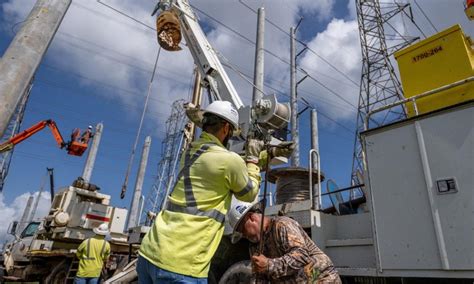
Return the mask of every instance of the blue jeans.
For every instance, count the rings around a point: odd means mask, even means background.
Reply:
[[[137,265],[138,283],[141,284],[208,284],[207,278],[197,278],[180,274],[174,273],[160,268],[154,265],[144,258],[139,256]]]
[[[99,278],[81,277],[77,277],[77,275],[74,279],[74,284],[98,284],[99,282]]]

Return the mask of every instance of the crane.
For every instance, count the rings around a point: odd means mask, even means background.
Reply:
[[[48,120],[44,120],[38,123],[16,135],[12,137],[8,140],[0,144],[0,153],[11,150],[17,144],[27,139],[38,132],[47,127],[51,129],[53,136],[58,144],[59,148],[64,149],[63,148],[67,151],[69,155],[78,156],[82,156],[87,149],[88,145],[85,141],[80,141],[73,138],[70,142],[65,142],[56,124],[53,120],[49,119]],[[73,137],[78,138],[80,130],[76,129],[73,133]]]
[[[290,115],[290,109],[288,104],[279,103],[274,95],[267,95],[258,101],[254,102],[253,106],[245,106],[223,67],[216,52],[208,41],[188,0],[160,0],[156,6],[151,16],[160,11],[156,21],[158,42],[163,49],[170,51],[177,51],[181,50],[179,45],[183,35],[187,46],[193,57],[197,69],[201,76],[201,85],[208,89],[214,100],[224,100],[232,103],[239,113],[239,124],[241,131],[241,137],[244,141],[248,136],[261,136],[269,138],[273,131],[284,127],[288,123]],[[192,116],[192,110],[188,110],[188,115]],[[279,144],[273,138],[274,144]]]

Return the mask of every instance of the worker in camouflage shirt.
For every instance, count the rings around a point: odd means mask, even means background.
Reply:
[[[242,213],[242,217],[238,220],[237,224],[232,224],[235,231],[233,241],[237,241],[235,236],[240,234],[254,244],[250,250],[252,257],[252,265],[254,272],[258,273],[258,277],[265,279],[269,283],[282,284],[299,283],[297,284],[306,283],[323,284],[330,283],[342,283],[337,272],[334,267],[332,262],[326,254],[320,250],[297,222],[291,218],[285,217],[264,217],[264,246],[262,255],[257,253],[260,236],[260,230],[262,214],[259,213],[258,206],[250,206],[248,211],[242,210],[242,206],[238,207]]]

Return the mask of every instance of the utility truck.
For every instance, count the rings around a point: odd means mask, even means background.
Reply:
[[[28,224],[20,235],[14,235],[15,239],[6,245],[3,252],[3,259],[2,268],[4,281],[40,281],[44,283],[71,283],[76,272],[78,261],[75,257],[75,253],[80,243],[84,240],[95,235],[93,229],[104,223],[108,224],[110,232],[111,255],[107,264],[106,274],[113,274],[117,267],[124,264],[128,258],[129,248],[127,241],[127,236],[124,232],[127,213],[127,209],[110,206],[110,196],[98,192],[98,187],[78,179],[70,186],[60,189],[54,196],[49,213],[39,222],[35,221]],[[10,232],[14,234],[17,221],[10,228]]]

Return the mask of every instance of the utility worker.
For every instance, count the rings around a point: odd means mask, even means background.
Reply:
[[[237,242],[242,235],[252,243],[250,251],[253,272],[264,278],[268,283],[279,284],[300,284],[304,283],[319,284],[338,284],[342,283],[337,272],[328,256],[317,247],[298,222],[288,217],[282,216],[273,217],[263,216],[260,210],[261,203],[255,204],[237,201],[233,203],[229,211],[229,223],[233,227],[234,231],[232,238],[233,243]],[[261,235],[260,232],[262,217],[264,234],[263,241],[263,254],[256,254]]]
[[[81,131],[79,128],[74,128],[71,134],[71,143],[75,141],[78,141],[79,139],[79,138]]]
[[[94,284],[99,283],[99,279],[102,269],[110,254],[110,244],[105,240],[105,236],[109,233],[108,226],[105,222],[98,227],[93,229],[93,230],[96,235],[83,241],[78,248],[76,254],[79,260],[79,268],[75,278],[75,284]]]
[[[84,132],[81,137],[81,143],[88,144],[88,143],[90,139],[93,135],[92,130],[93,128],[90,124],[85,132],[84,130]]]
[[[196,121],[203,131],[199,139],[191,144],[181,158],[180,171],[173,189],[168,198],[168,202],[163,206],[163,210],[157,215],[152,227],[143,240],[140,248],[137,269],[139,283],[206,283],[211,260],[221,240],[224,230],[224,221],[233,194],[238,200],[252,201],[256,198],[261,180],[258,163],[263,144],[255,140],[249,140],[246,147],[246,156],[245,161],[237,154],[226,149],[229,140],[238,129],[238,113],[231,103],[226,101],[213,101],[198,117],[203,117],[201,121]]]

